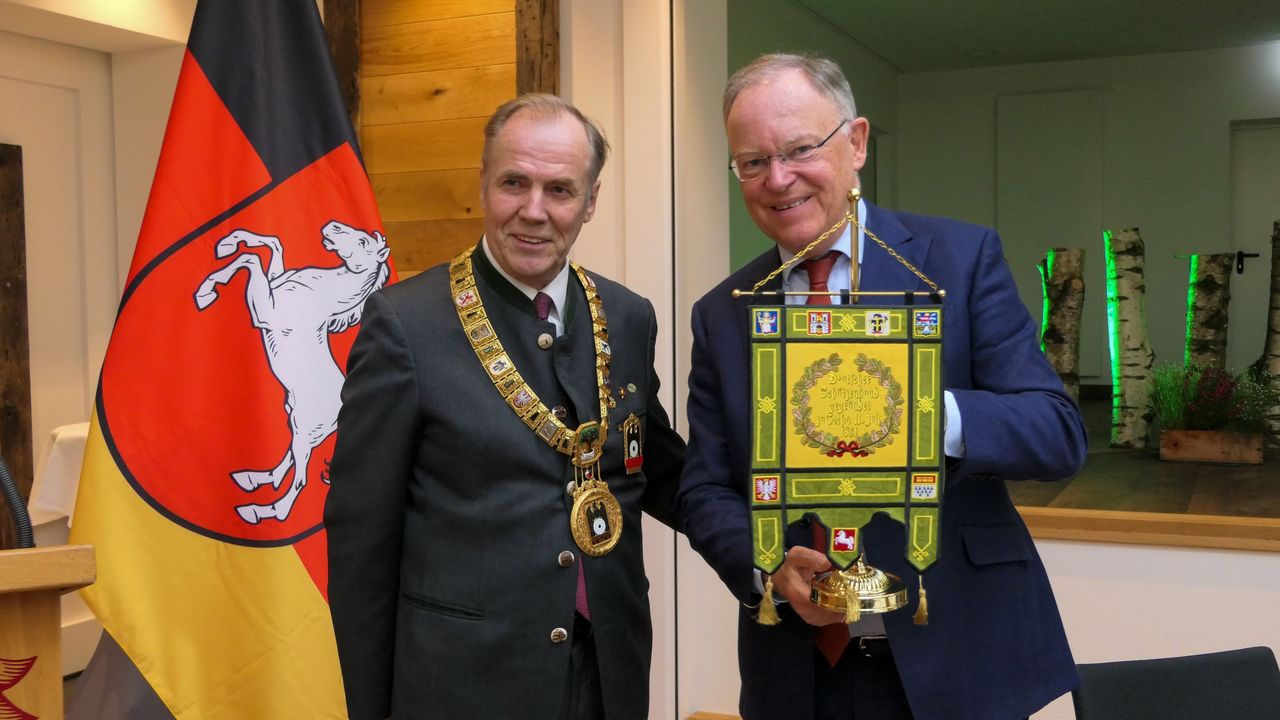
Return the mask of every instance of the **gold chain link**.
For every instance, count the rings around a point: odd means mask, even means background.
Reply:
[[[789,260],[771,272],[763,279],[754,285],[751,291],[753,294],[779,274],[803,259],[805,254],[821,243],[834,233],[843,227],[847,221],[852,220],[857,223],[853,212],[848,212],[834,225],[822,234]]]

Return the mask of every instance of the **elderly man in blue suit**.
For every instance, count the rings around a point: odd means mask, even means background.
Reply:
[[[916,718],[920,720],[1003,720],[1026,717],[1079,682],[1044,567],[1003,483],[1007,480],[1065,478],[1080,470],[1087,441],[1078,410],[1039,350],[1034,322],[1020,301],[995,231],[944,219],[891,212],[860,201],[857,216],[882,241],[946,290],[944,306],[947,493],[942,512],[940,561],[930,573],[929,624],[914,625],[909,611],[871,616],[845,627],[843,615],[817,606],[809,600],[810,579],[830,567],[825,555],[805,546],[810,532],[792,527],[786,560],[771,578],[781,623],[763,626],[755,618],[764,585],[752,563],[748,497],[750,436],[747,298],[733,298],[732,289],[749,289],[841,219],[866,158],[869,122],[856,114],[852,92],[840,68],[824,58],[766,54],[730,77],[724,96],[724,117],[733,163],[745,204],[756,225],[777,244],[702,297],[693,310],[694,341],[689,400],[690,442],[679,498],[682,524],[691,542],[742,604],[739,615],[740,709],[745,720]],[[848,224],[766,287],[788,290],[928,290],[919,278],[856,227]],[[864,530],[864,546],[873,564],[904,579],[916,604],[916,572],[903,558],[903,527],[880,515]]]

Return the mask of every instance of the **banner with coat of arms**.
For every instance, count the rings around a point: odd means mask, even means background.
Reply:
[[[860,530],[879,512],[905,525],[905,558],[921,572],[938,560],[939,514],[944,486],[944,419],[941,305],[874,307],[863,305],[760,305],[750,307],[753,431],[751,488],[754,565],[765,573],[772,573],[783,563],[785,527],[811,514],[827,529],[827,555],[838,568],[847,569],[861,553]]]
[[[95,544],[99,579],[81,594],[173,718],[208,720],[347,718],[327,595],[327,541],[322,520],[344,368],[368,295],[396,279],[378,209],[339,90],[317,7],[313,0],[203,0],[197,4],[151,193],[100,377],[71,532],[72,542]],[[131,672],[104,671],[104,699],[80,692],[74,702],[91,714],[106,706],[136,718],[111,698],[143,696]]]

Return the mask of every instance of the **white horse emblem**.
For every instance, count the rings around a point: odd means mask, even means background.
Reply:
[[[291,444],[276,467],[270,470],[240,470],[230,474],[235,483],[247,493],[269,483],[277,491],[291,466],[294,470],[293,481],[283,495],[270,504],[244,504],[235,508],[246,523],[256,524],[264,518],[287,519],[300,491],[306,485],[308,464],[312,451],[334,431],[341,402],[340,393],[344,375],[332,356],[327,336],[359,323],[364,300],[387,282],[389,249],[381,232],[369,233],[332,220],[321,229],[323,246],[343,260],[339,267],[308,267],[284,270],[280,239],[237,229],[220,240],[215,247],[216,258],[225,258],[236,253],[240,247],[267,247],[271,255],[266,272],[257,253],[243,253],[202,281],[193,298],[201,311],[218,299],[218,289],[242,269],[248,272],[245,300],[253,326],[259,329],[272,373],[286,391],[284,407],[292,434]]]

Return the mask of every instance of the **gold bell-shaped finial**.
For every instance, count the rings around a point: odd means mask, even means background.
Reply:
[[[905,606],[907,602],[907,590],[900,578],[866,564],[864,555],[860,555],[853,566],[846,570],[834,571],[815,578],[810,600],[821,607],[845,613],[846,622],[851,623],[859,620],[862,613],[876,614],[889,612]]]

